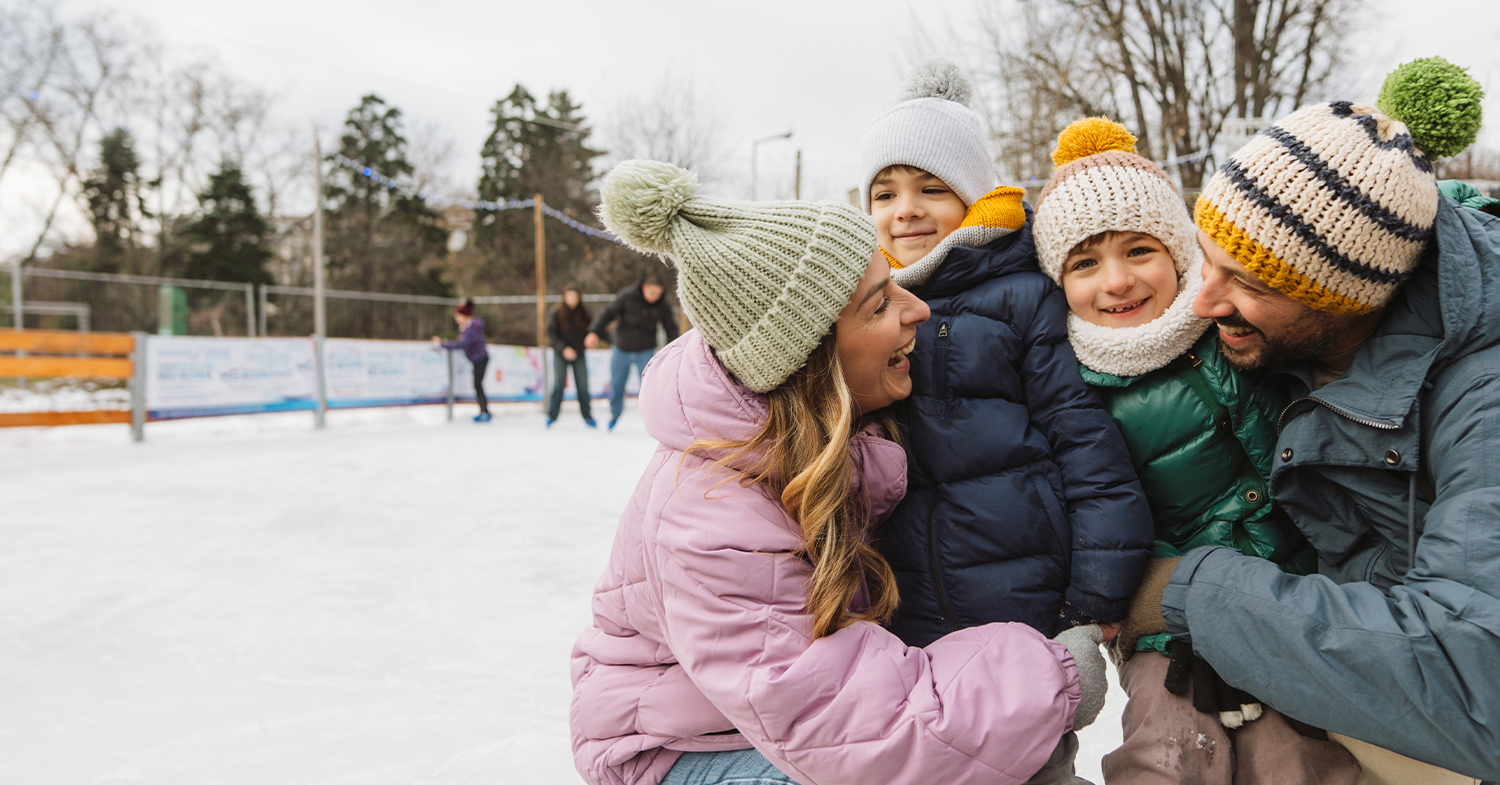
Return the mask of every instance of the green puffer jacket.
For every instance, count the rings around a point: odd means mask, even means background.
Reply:
[[[1133,377],[1120,377],[1080,367],[1084,380],[1099,389],[1109,412],[1119,424],[1151,508],[1155,529],[1154,557],[1172,557],[1203,545],[1224,545],[1274,562],[1288,572],[1301,575],[1316,571],[1316,555],[1289,519],[1270,499],[1268,483],[1277,436],[1276,421],[1287,400],[1278,390],[1232,368],[1218,351],[1216,331],[1210,329],[1185,353],[1161,369]],[[1164,651],[1170,634],[1141,637],[1136,649]]]

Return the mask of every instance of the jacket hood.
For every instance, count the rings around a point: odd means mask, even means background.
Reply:
[[[979,247],[956,245],[950,247],[940,265],[935,267],[923,286],[915,290],[923,300],[929,300],[954,294],[971,289],[987,279],[1022,270],[1039,270],[1032,231],[1033,215],[1031,207],[1023,203],[1025,222],[1020,228]]]
[[[718,360],[710,346],[697,330],[691,330],[659,351],[643,372],[639,400],[640,414],[649,434],[665,447],[681,452],[697,440],[738,441],[754,435],[769,414],[765,396],[751,391],[732,376]],[[900,445],[884,437],[879,425],[871,424],[861,429],[850,440],[859,481],[866,491],[866,502],[873,520],[883,519],[906,494],[906,454]]]
[[[1500,219],[1463,207],[1443,196],[1438,204],[1434,238],[1416,271],[1389,305],[1377,331],[1356,354],[1348,374],[1314,393],[1313,397],[1389,428],[1400,428],[1434,366],[1446,364],[1500,341]]]

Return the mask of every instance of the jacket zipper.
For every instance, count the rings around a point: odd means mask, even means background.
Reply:
[[[1285,419],[1287,414],[1293,406],[1304,401],[1310,401],[1328,409],[1337,415],[1354,422],[1381,430],[1398,430],[1399,426],[1373,420],[1353,414],[1329,403],[1311,396],[1304,396],[1288,404],[1279,415],[1277,423],[1277,433],[1279,437],[1285,425]]]
[[[950,331],[948,322],[944,321],[940,325],[937,335],[939,341],[937,347],[937,359],[933,370],[935,376],[936,396],[946,407],[948,403],[948,390],[946,370],[947,363]]]

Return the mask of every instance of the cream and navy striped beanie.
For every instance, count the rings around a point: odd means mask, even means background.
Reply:
[[[917,63],[902,84],[899,103],[875,120],[866,130],[861,140],[859,156],[863,175],[861,202],[867,213],[870,209],[870,187],[877,175],[887,167],[901,165],[922,169],[938,177],[960,197],[966,207],[971,206],[995,188],[998,183],[983,121],[966,105],[972,96],[972,85],[958,66],[941,58],[928,58]]]
[[[833,202],[751,202],[697,196],[698,180],[692,172],[658,161],[628,160],[613,168],[602,181],[599,215],[606,228],[639,252],[671,257],[678,269],[678,297],[685,311],[726,368],[755,393],[764,393],[778,386],[804,364],[838,318],[868,266],[877,243],[872,220],[851,205]]]
[[[1210,239],[1272,288],[1313,309],[1334,313],[1366,313],[1382,308],[1414,270],[1433,232],[1438,199],[1433,159],[1458,153],[1472,142],[1480,128],[1482,89],[1462,68],[1435,57],[1404,64],[1387,78],[1374,107],[1341,101],[1301,108],[1264,130],[1234,154],[1208,181],[1195,207],[1194,220]]]

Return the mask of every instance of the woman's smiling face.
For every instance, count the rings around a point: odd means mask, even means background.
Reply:
[[[909,396],[912,388],[908,355],[915,345],[916,327],[931,315],[925,302],[891,281],[889,265],[876,249],[861,280],[835,324],[835,346],[845,381],[852,395],[856,416],[871,412]]]

